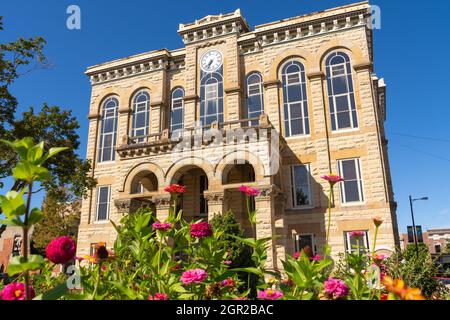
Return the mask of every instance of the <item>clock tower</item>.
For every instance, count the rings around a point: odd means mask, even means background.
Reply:
[[[209,125],[215,121],[220,122],[238,120],[242,114],[243,97],[239,56],[238,39],[240,35],[249,31],[249,27],[239,9],[229,14],[209,15],[192,23],[186,24],[180,24],[178,32],[182,38],[185,45],[186,53],[185,59],[186,63],[185,77],[186,91],[185,101],[186,111],[185,119],[187,127],[193,126],[198,120],[204,125]]]

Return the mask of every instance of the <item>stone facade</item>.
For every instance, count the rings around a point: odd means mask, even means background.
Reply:
[[[208,217],[232,208],[246,229],[242,194],[236,190],[243,183],[261,188],[262,193],[254,202],[257,212],[256,237],[277,236],[270,247],[268,262],[272,268],[281,268],[280,259],[295,251],[295,235],[312,235],[318,252],[325,242],[328,183],[319,176],[337,171],[337,160],[355,158],[360,161],[364,200],[355,204],[341,203],[340,186],[336,188],[330,238],[334,255],[346,249],[345,231],[367,230],[370,247],[374,229],[371,218],[377,214],[385,219],[380,231],[376,249],[392,250],[399,242],[392,186],[387,155],[387,141],[384,134],[385,108],[385,87],[383,79],[378,79],[373,70],[372,31],[369,24],[371,10],[367,1],[355,4],[260,25],[251,30],[239,10],[229,14],[212,15],[188,24],[180,24],[179,33],[186,47],[176,50],[157,50],[89,67],[86,72],[92,83],[87,154],[93,165],[92,175],[98,180],[98,186],[111,186],[108,219],[118,222],[122,216],[143,204],[152,207],[161,220],[167,215],[169,202],[163,187],[181,180],[193,193],[184,196],[182,206],[185,215],[195,218],[207,216],[198,214],[205,205]],[[252,142],[241,138],[224,144],[239,145],[216,162],[193,156],[173,158],[176,142],[169,131],[172,90],[178,87],[184,88],[184,127],[192,131],[201,115],[200,61],[205,53],[213,50],[220,51],[223,57],[223,122],[209,125],[222,133],[246,126],[246,76],[255,70],[262,75],[264,111],[254,127],[260,148],[253,153]],[[332,131],[325,64],[326,57],[336,51],[344,52],[350,60],[358,127],[351,130]],[[296,60],[305,67],[309,135],[286,135],[281,68],[286,62]],[[109,220],[96,221],[97,188],[82,204],[82,213],[78,239],[78,254],[89,254],[90,244],[102,241],[112,247],[116,234]],[[118,100],[117,130],[114,161],[99,162],[99,149],[103,101],[112,95]],[[144,88],[150,95],[148,135],[139,144],[131,136],[134,94]],[[300,164],[309,164],[311,202],[309,206],[298,208],[293,205],[291,167]],[[199,149],[211,156],[215,151],[215,143],[200,141]],[[268,170],[276,161],[268,154],[275,146],[279,152],[279,171]],[[145,189],[135,193],[137,177]],[[235,159],[246,159],[238,169],[234,169]],[[208,185],[199,191],[198,186],[206,180]]]

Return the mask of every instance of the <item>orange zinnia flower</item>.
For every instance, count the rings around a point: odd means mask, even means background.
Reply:
[[[421,290],[416,288],[408,288],[402,279],[395,279],[395,280],[388,276],[385,276],[382,281],[387,290],[392,293],[399,297],[403,300],[426,300],[422,295]]]

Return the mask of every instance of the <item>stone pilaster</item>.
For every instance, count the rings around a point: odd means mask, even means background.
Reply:
[[[207,201],[208,209],[208,220],[210,220],[217,214],[221,214],[225,211],[226,207],[226,202],[229,197],[229,192],[226,190],[222,191],[206,191],[204,192],[204,196]]]
[[[163,221],[167,220],[168,217],[171,204],[171,200],[170,195],[160,195],[154,197],[153,200],[156,210],[156,216],[158,220]]]

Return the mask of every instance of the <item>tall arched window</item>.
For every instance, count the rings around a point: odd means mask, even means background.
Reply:
[[[150,109],[150,96],[148,92],[144,90],[139,90],[141,91],[137,92],[133,98],[132,130],[131,136],[135,137],[140,136],[144,136],[149,134]],[[143,142],[146,138],[142,137],[136,140],[138,142]]]
[[[202,125],[208,125],[217,120],[219,123],[223,122],[223,67],[220,67],[217,71],[213,72],[209,72],[201,71],[201,85],[200,89],[201,103],[200,118]]]
[[[284,108],[285,132],[285,136],[304,135],[310,133],[309,122],[307,99],[306,84],[304,67],[299,61],[290,61],[283,66],[282,71],[283,94]]]
[[[172,91],[171,98],[170,122],[170,131],[173,132],[173,131],[183,129],[184,125],[184,119],[183,121],[184,115],[184,92],[183,88],[177,88]]]
[[[115,160],[115,150],[117,129],[118,109],[119,104],[118,100],[114,97],[108,97],[104,102],[102,106],[101,115],[101,128],[100,132],[99,153],[99,162]]]
[[[358,124],[352,79],[351,66],[349,56],[342,52],[334,52],[327,57],[326,62],[326,68],[329,100],[331,119],[332,131],[357,128]]]
[[[246,81],[246,92],[247,118],[252,118],[259,117],[264,111],[264,105],[262,77],[259,72],[252,72],[247,76]],[[249,125],[256,125],[260,122],[258,121],[251,121]]]

